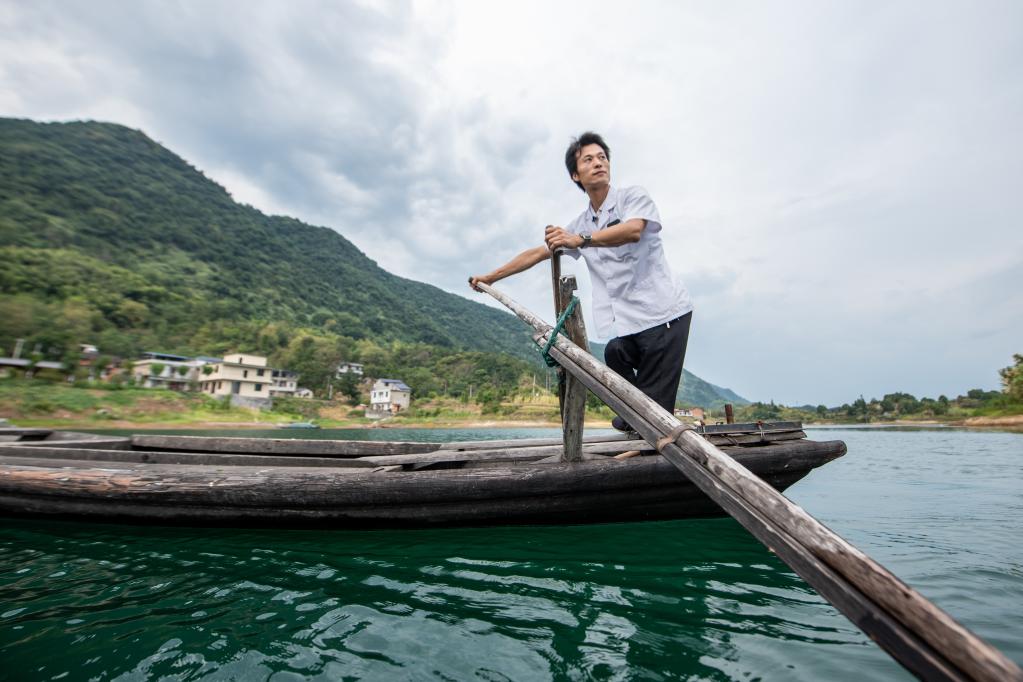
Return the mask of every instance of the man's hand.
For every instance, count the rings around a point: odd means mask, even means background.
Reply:
[[[481,275],[475,276],[469,276],[469,284],[472,289],[478,292],[483,292],[477,285],[481,283],[489,285],[493,283],[493,279],[487,276]]]
[[[582,245],[583,241],[582,237],[573,233],[569,232],[558,226],[548,225],[545,230],[545,242],[549,250],[553,252],[556,248],[578,248]]]

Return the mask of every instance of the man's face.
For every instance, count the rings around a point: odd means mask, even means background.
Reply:
[[[577,156],[577,171],[572,175],[573,180],[580,183],[587,190],[603,187],[610,184],[610,163],[603,149],[597,144],[592,144],[582,147]]]

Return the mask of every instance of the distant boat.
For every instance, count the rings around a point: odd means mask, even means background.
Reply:
[[[318,429],[322,428],[318,425],[310,422],[294,422],[290,423],[278,425],[278,428],[289,429]]]
[[[108,520],[153,523],[335,527],[460,525],[553,524],[651,520],[724,515],[724,511],[648,444],[630,433],[584,437],[582,462],[562,462],[562,438],[440,443],[151,435],[136,435],[130,438],[30,429],[0,429],[11,442],[0,442],[0,515],[62,516],[82,520]],[[807,439],[798,421],[698,427],[697,432],[779,491],[847,451],[842,441],[818,442]],[[618,461],[616,453],[640,450],[643,456]]]

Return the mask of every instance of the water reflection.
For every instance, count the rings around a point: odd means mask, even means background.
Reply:
[[[309,677],[533,679],[550,677],[586,679],[762,676],[765,669],[787,670],[790,677],[817,675],[821,667],[793,652],[811,644],[814,651],[865,644],[865,639],[731,520],[572,527],[340,533],[165,529],[47,523],[26,524],[3,533],[4,567],[21,566],[3,577],[2,654],[10,670],[35,678],[70,672],[77,677],[202,676],[261,678],[282,670]],[[891,666],[871,645],[861,647],[871,665]]]

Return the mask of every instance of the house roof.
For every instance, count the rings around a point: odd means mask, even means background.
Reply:
[[[382,378],[378,380],[386,385],[391,385],[394,389],[402,391],[411,391],[411,388],[404,383],[403,381],[394,379],[388,379]]]
[[[163,360],[174,361],[186,361],[190,359],[186,356],[158,352],[146,351],[142,353],[143,359]]]
[[[30,364],[30,360],[22,358],[0,357],[0,366],[26,367]]]

